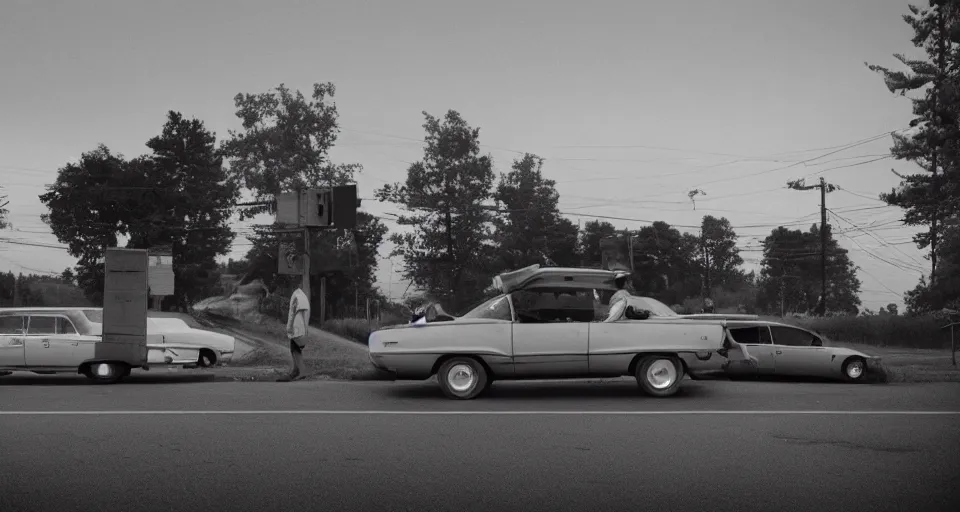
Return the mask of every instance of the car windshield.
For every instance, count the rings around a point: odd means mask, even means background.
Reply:
[[[510,307],[507,295],[500,295],[482,303],[459,318],[498,318],[505,316],[509,319],[510,313]]]

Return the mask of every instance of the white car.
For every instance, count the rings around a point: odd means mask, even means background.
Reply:
[[[233,336],[191,327],[182,319],[166,317],[151,317],[148,312],[147,324],[148,344],[148,364],[173,364],[188,367],[208,367],[230,363],[235,352],[236,341]],[[82,311],[102,333],[102,308],[87,308]]]
[[[230,362],[235,352],[236,341],[233,336],[191,327],[183,320],[178,318],[148,317],[147,328],[148,334],[155,334],[162,335],[164,347],[172,347],[178,345],[198,345],[211,350],[200,350],[197,364],[202,367],[206,367],[225,364]]]

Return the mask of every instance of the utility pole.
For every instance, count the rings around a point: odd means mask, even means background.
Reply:
[[[312,302],[310,276],[311,268],[310,270],[311,260],[310,255],[311,251],[310,228],[305,226],[303,229],[303,238],[304,250],[302,256],[301,279],[301,289],[310,301]]]
[[[824,178],[821,176],[817,185],[806,185],[804,178],[786,183],[789,189],[804,191],[814,189],[819,189],[821,193],[821,201],[820,205],[821,213],[820,236],[821,278],[821,298],[818,305],[818,314],[825,317],[827,309],[827,278],[826,274],[827,264],[827,253],[826,248],[828,240],[828,231],[826,204],[826,194],[837,189],[835,185],[826,183]]]
[[[821,194],[821,222],[820,227],[821,271],[821,300],[819,305],[820,309],[820,315],[825,317],[827,309],[826,307],[827,285],[827,258],[826,254],[827,238],[827,219],[825,202],[826,200],[826,186],[824,178],[821,176],[819,182],[819,186]]]

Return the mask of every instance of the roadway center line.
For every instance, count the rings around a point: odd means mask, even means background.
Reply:
[[[643,411],[627,410],[589,411],[561,410],[526,411],[514,410],[465,410],[443,411],[415,410],[92,410],[90,411],[0,411],[0,416],[91,416],[110,415],[119,416],[152,415],[352,415],[398,415],[421,416],[464,416],[468,415],[511,416],[563,415],[570,416],[656,416],[679,415],[822,415],[865,416],[874,415],[897,416],[960,416],[960,411],[912,410],[726,410],[649,410]]]

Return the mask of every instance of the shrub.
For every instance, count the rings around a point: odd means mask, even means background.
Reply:
[[[876,316],[850,316],[791,318],[784,318],[782,321],[819,332],[831,340],[842,342],[879,346],[903,347],[933,349],[942,349],[950,346],[949,329],[941,329],[949,322],[928,316],[878,315]]]

